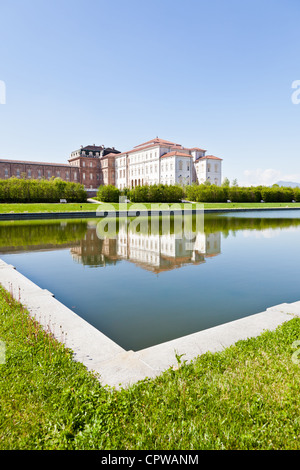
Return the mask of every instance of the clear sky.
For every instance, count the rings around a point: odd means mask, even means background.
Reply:
[[[0,158],[65,162],[73,150],[88,144],[113,146],[122,152],[157,136],[186,146],[206,148],[208,153],[223,158],[223,177],[236,178],[240,184],[271,184],[281,179],[300,182],[300,104],[292,103],[292,83],[300,78],[299,46],[300,42],[300,0],[47,0],[0,0],[0,85],[4,83],[6,90],[5,104],[0,104]]]

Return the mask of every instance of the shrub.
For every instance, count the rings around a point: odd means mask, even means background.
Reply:
[[[119,202],[119,198],[121,194],[120,190],[114,186],[112,185],[109,185],[105,186],[100,186],[97,193],[97,197],[100,201],[105,202]]]

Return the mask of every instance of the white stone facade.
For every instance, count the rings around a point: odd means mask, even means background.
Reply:
[[[134,147],[131,151],[119,153],[115,157],[115,186],[121,189],[134,187],[140,185],[166,184],[171,185],[175,184],[188,185],[197,182],[200,184],[208,180],[213,184],[221,185],[222,159],[211,155],[206,156],[206,150],[198,148],[186,148],[179,144],[157,138]]]

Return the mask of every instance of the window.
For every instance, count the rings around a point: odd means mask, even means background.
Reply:
[[[91,161],[90,163],[90,167],[92,168],[93,167],[93,163]]]
[[[74,172],[74,180],[77,180],[77,172]]]
[[[211,165],[209,163],[207,166],[207,170],[209,173],[211,169]]]
[[[16,171],[17,177],[20,177],[20,169],[17,169]]]
[[[66,174],[66,179],[69,180],[69,171],[67,171]]]
[[[48,175],[48,179],[52,178],[51,177],[51,172],[49,169],[47,173]]]
[[[27,174],[28,178],[31,178],[31,169],[28,169]]]
[[[215,172],[218,172],[218,164],[215,164]]]
[[[41,170],[38,170],[38,178],[41,178]]]
[[[82,166],[85,167],[85,162],[83,160]]]
[[[9,169],[5,168],[5,177],[8,177],[8,170]]]
[[[90,180],[94,179],[93,178],[93,174],[91,172],[90,174]]]
[[[60,171],[58,171],[56,173],[58,178],[59,176],[60,178]]]
[[[85,173],[83,173],[83,180],[85,180]]]
[[[179,170],[183,170],[182,169],[183,165],[182,167],[182,162],[180,159],[178,166]]]

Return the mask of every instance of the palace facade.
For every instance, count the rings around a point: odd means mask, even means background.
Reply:
[[[206,150],[197,147],[187,148],[179,144],[161,139],[156,138],[152,140],[139,145],[127,152],[118,153],[115,158],[115,184],[119,189],[130,188],[140,185],[151,185],[160,183],[170,185],[178,184],[183,185],[189,185],[195,182],[199,184],[209,181],[213,184],[221,185],[222,159],[213,155],[206,155]]]
[[[213,155],[206,155],[206,150],[197,147],[187,148],[179,144],[157,138],[141,144],[126,152],[121,152],[112,147],[88,145],[72,152],[67,163],[52,163],[0,159],[0,179],[7,179],[13,177],[31,179],[49,179],[58,177],[66,181],[82,183],[88,191],[97,191],[99,186],[112,184],[121,189],[134,187],[138,185],[167,184],[175,184],[188,185],[194,182],[203,183],[207,181],[217,185],[221,185],[222,159]]]

